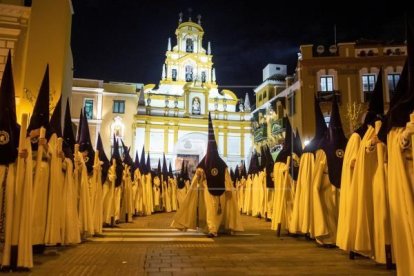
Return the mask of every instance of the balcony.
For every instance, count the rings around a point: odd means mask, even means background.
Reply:
[[[335,95],[337,98],[339,104],[341,101],[341,95],[340,91],[336,90],[332,91],[317,91],[317,96],[316,96],[318,101],[321,102],[328,102],[332,101],[333,96]]]
[[[284,123],[283,118],[279,118],[281,119],[273,120],[271,123],[271,132],[273,136],[277,136],[281,134],[285,131],[285,127]]]
[[[267,125],[266,123],[261,125],[260,126],[253,130],[254,138],[254,142],[256,142],[256,143],[267,139]]]

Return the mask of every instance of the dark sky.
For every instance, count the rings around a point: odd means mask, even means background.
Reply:
[[[188,17],[188,8],[192,8],[193,22],[197,14],[202,14],[202,25],[205,31],[204,42],[206,49],[208,40],[212,42],[212,53],[219,85],[259,85],[262,80],[262,70],[267,63],[287,64],[290,74],[294,71],[300,44],[334,44],[334,25],[336,24],[338,42],[347,42],[362,38],[370,39],[404,41],[404,7],[401,1],[393,1],[383,4],[379,1],[360,1],[356,2],[344,1],[309,1],[305,4],[295,1],[272,1],[272,5],[260,0],[242,1],[229,0],[215,1],[129,0],[73,0],[74,12],[72,26],[72,48],[74,60],[74,77],[101,79],[105,81],[118,81],[146,83],[158,83],[161,76],[161,67],[165,59],[168,36],[175,43],[175,31],[178,21],[178,12],[183,11],[185,21]],[[252,91],[250,87],[237,92]]]

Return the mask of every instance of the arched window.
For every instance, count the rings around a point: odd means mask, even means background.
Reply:
[[[193,79],[193,70],[192,66],[188,65],[185,68],[185,72],[186,82],[191,82]]]
[[[186,41],[186,52],[192,53],[193,51],[193,40],[191,38],[187,38]]]

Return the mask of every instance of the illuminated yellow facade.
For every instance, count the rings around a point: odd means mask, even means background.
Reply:
[[[264,122],[268,122],[266,134],[258,137],[266,137],[256,140],[257,144],[275,142],[275,136],[271,133],[279,133],[280,119],[283,115],[288,115],[294,131],[297,127],[303,142],[311,140],[314,134],[314,115],[313,106],[315,97],[319,102],[327,124],[329,121],[332,95],[336,94],[339,98],[339,104],[342,122],[345,133],[349,135],[354,127],[361,122],[361,118],[367,106],[367,102],[375,84],[380,68],[383,68],[384,103],[387,107],[402,70],[406,56],[406,46],[402,44],[385,44],[359,41],[350,43],[339,43],[328,48],[320,45],[301,45],[298,57],[298,64],[292,85],[287,79],[287,87],[273,98],[256,109],[253,113],[256,119],[257,135],[263,128]],[[350,111],[360,108],[356,121],[350,118]],[[260,113],[266,116],[266,121],[260,121]]]
[[[47,64],[50,68],[50,81],[51,105],[52,109],[62,93],[65,101],[70,94],[72,85],[73,69],[72,55],[70,45],[71,24],[73,11],[71,1],[51,0],[33,1],[32,7],[25,7],[23,1],[2,0],[0,4],[0,69],[3,70],[6,56],[9,49],[12,51],[14,76],[16,92],[18,119],[22,112],[31,114]]]
[[[191,21],[183,22],[181,18],[176,33],[177,44],[172,48],[170,38],[168,42],[165,62],[162,67],[162,78],[157,88],[154,84],[146,85],[140,99],[134,125],[135,133],[135,146],[139,149],[145,146],[145,151],[150,152],[153,163],[165,153],[167,158],[174,164],[183,158],[191,158],[200,161],[206,153],[208,113],[211,113],[220,155],[232,168],[246,157],[252,144],[251,140],[250,113],[242,108],[241,112],[235,110],[239,100],[231,90],[218,90],[211,52],[211,44],[207,43],[207,51],[203,46],[204,31],[200,22],[196,23]]]

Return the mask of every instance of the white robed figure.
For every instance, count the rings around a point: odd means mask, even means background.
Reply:
[[[78,199],[77,190],[75,186],[74,169],[74,165],[73,161],[74,157],[74,148],[76,143],[72,127],[72,122],[70,113],[69,98],[67,101],[65,113],[65,121],[63,133],[63,150],[65,157],[63,168],[65,173],[62,194],[62,244],[75,244],[81,241],[79,228],[78,207]]]
[[[229,172],[225,163],[219,156],[212,126],[211,118],[209,115],[209,138],[206,155],[199,164],[194,177],[188,194],[184,202],[184,208],[179,209],[175,215],[171,226],[180,229],[196,228],[198,226],[204,228],[208,232],[210,237],[216,237],[221,230],[228,231],[243,231],[239,212],[237,206],[236,192],[233,188]],[[202,222],[206,222],[204,226]]]
[[[414,154],[414,48],[414,33],[413,26],[408,23],[407,30],[407,47],[408,59],[407,57],[408,76],[401,75],[400,82],[403,82],[400,88],[400,95],[396,101],[395,106],[390,107],[388,114],[387,127],[388,134],[387,138],[388,154],[388,182],[389,202],[393,252],[395,257],[397,272],[398,275],[414,275],[414,166],[413,160]]]
[[[330,122],[326,136],[321,142],[321,148],[320,152],[321,158],[315,166],[317,172],[315,176],[313,189],[314,197],[313,197],[315,237],[318,242],[325,245],[334,246],[336,242],[337,225],[339,208],[339,193],[344,153],[347,141],[343,132],[336,95],[332,100],[332,106]]]
[[[4,220],[2,222],[4,233],[3,253],[1,262],[2,267],[11,269],[22,268],[33,268],[32,244],[31,240],[32,222],[32,189],[33,173],[30,138],[26,138],[26,131],[28,118],[27,114],[23,114],[19,133],[17,122],[14,83],[11,62],[11,52],[9,51],[0,88],[0,195],[0,214]]]

